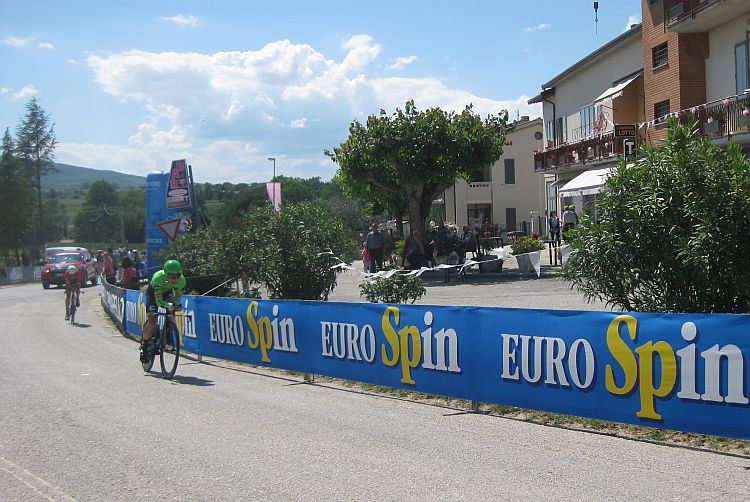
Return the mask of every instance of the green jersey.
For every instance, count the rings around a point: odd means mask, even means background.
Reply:
[[[155,300],[157,305],[166,309],[168,306],[168,302],[164,301],[164,297],[173,295],[177,304],[180,303],[186,283],[184,276],[181,273],[179,278],[175,284],[171,284],[167,279],[167,275],[163,270],[159,270],[152,278],[150,284],[153,289]]]

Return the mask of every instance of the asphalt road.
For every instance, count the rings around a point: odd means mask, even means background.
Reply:
[[[217,361],[207,364],[187,361],[180,365],[175,382],[141,371],[136,344],[115,332],[99,307],[98,287],[86,289],[77,327],[63,321],[63,293],[59,290],[44,291],[35,284],[0,288],[0,397],[0,500],[133,500],[156,499],[193,500],[504,500],[508,499],[575,500],[750,500],[750,459],[616,438],[588,432],[559,429],[348,390],[332,384],[304,384],[286,375]]]

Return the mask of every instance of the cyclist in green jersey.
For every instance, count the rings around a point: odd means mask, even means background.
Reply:
[[[181,310],[180,303],[186,283],[183,273],[183,268],[178,260],[167,260],[162,269],[154,274],[147,290],[147,301],[146,305],[147,321],[143,328],[143,335],[140,350],[140,360],[145,363],[148,359],[148,342],[152,337],[156,324],[156,317],[159,307],[169,310],[171,303],[175,312]]]

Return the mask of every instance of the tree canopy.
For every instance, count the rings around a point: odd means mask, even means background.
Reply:
[[[0,219],[0,249],[5,251],[16,250],[24,245],[33,212],[33,189],[28,179],[24,174],[24,167],[22,162],[13,155],[13,143],[9,131],[6,129],[3,139],[2,150],[0,154],[0,197],[3,207],[3,215]]]
[[[49,115],[43,110],[34,96],[25,106],[26,113],[22,122],[18,125],[16,133],[17,137],[16,148],[17,155],[23,160],[27,176],[37,191],[38,207],[38,227],[41,232],[44,227],[41,178],[44,174],[58,171],[54,165],[54,152],[57,141]]]
[[[338,165],[342,181],[350,186],[353,193],[376,198],[388,203],[393,199],[401,201],[408,212],[411,229],[423,230],[432,201],[460,178],[470,180],[471,175],[494,163],[501,156],[506,139],[505,135],[510,129],[507,110],[484,119],[473,113],[471,104],[460,113],[448,112],[433,107],[419,112],[411,99],[404,107],[389,115],[382,109],[378,115],[370,115],[364,125],[356,120],[350,124],[348,139],[332,152],[324,152]],[[372,193],[363,192],[364,186],[371,187]]]
[[[585,214],[573,234],[572,253],[565,272],[567,278],[589,298],[596,298],[628,311],[733,313],[750,312],[750,234],[747,220],[750,213],[750,164],[736,144],[723,150],[702,137],[696,139],[693,128],[682,127],[672,118],[666,142],[655,148],[645,148],[645,157],[630,165],[622,161],[608,179],[604,191],[597,198],[597,222]]]

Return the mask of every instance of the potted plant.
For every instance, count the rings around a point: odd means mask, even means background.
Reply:
[[[479,241],[480,249],[480,253],[476,260],[480,262],[479,267],[481,272],[501,272],[503,264],[503,259],[499,256],[495,254],[492,254],[492,250],[496,248],[498,243],[497,239],[485,238],[481,238]]]
[[[517,260],[519,268],[522,272],[536,272],[532,262],[531,255],[535,253],[540,256],[542,248],[544,250],[544,242],[539,239],[534,237],[524,236],[516,240],[511,246],[512,252]]]
[[[712,134],[716,135],[723,134],[724,125],[726,118],[724,111],[717,107],[707,110],[707,119],[704,125],[704,132],[707,134]]]

